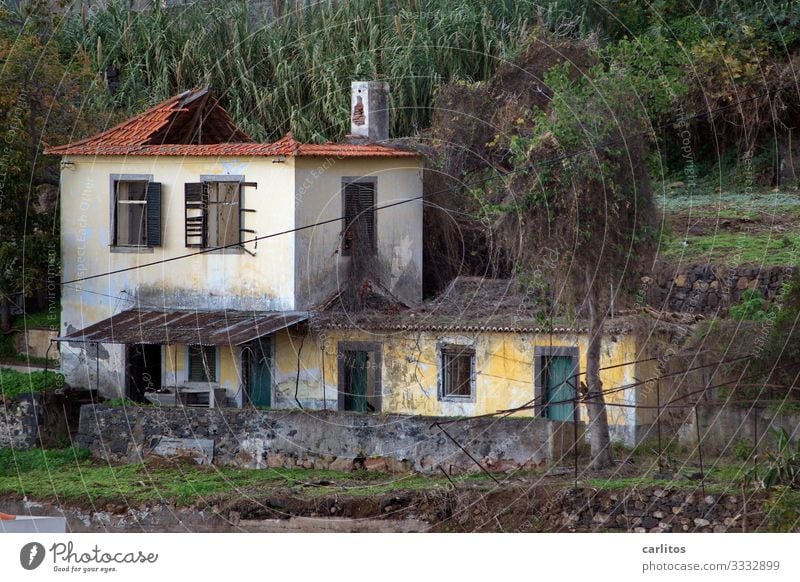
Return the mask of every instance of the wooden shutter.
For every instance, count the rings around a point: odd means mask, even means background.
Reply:
[[[162,194],[161,183],[153,182],[147,183],[146,200],[146,241],[148,246],[161,246],[162,242],[161,216]]]
[[[202,248],[207,246],[207,230],[206,226],[208,210],[208,192],[205,183],[185,183],[185,246],[188,247]]]
[[[358,182],[351,182],[345,186],[345,238],[343,247],[347,254],[351,254],[356,237],[355,229],[364,234],[364,240],[355,243],[366,246],[361,251],[374,252],[376,247],[375,210],[375,187],[374,183]]]
[[[247,214],[256,212],[256,209],[245,208],[245,203],[244,188],[252,187],[252,188],[257,189],[257,183],[251,182],[242,182],[240,185],[239,199],[240,209],[240,242],[242,243],[255,238],[256,233],[255,229],[247,228],[246,218]],[[254,248],[257,248],[258,242],[257,239],[254,244]]]

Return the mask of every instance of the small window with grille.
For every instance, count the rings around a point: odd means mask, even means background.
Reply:
[[[475,380],[475,352],[471,347],[458,345],[448,345],[442,347],[440,351],[440,399],[447,400],[469,400],[474,398]]]

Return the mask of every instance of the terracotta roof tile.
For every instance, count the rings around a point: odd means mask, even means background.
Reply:
[[[298,142],[291,133],[273,143],[257,143],[249,141],[249,137],[235,126],[225,110],[214,102],[210,113],[200,121],[214,125],[215,136],[226,136],[225,141],[218,143],[185,143],[186,139],[193,134],[193,128],[174,127],[188,118],[195,118],[195,114],[185,115],[192,107],[204,107],[207,96],[206,88],[181,93],[142,113],[110,129],[89,138],[69,144],[45,148],[45,153],[53,155],[125,156],[260,157],[284,156],[331,157],[418,157],[415,152],[374,144],[335,143],[307,144]],[[181,143],[171,143],[170,139],[180,139]],[[203,132],[208,133],[204,125]]]

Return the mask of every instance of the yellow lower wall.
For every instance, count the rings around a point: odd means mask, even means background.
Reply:
[[[284,331],[275,336],[275,365],[274,388],[276,406],[296,406],[295,397],[305,407],[337,409],[338,342],[379,342],[381,347],[382,412],[442,416],[474,416],[526,405],[534,399],[534,351],[536,347],[578,347],[580,372],[585,372],[587,336],[562,334],[528,334],[497,332],[463,333],[413,332],[375,332],[336,329],[310,333],[305,339],[298,331]],[[476,381],[474,402],[444,402],[438,397],[437,362],[437,346],[439,342],[470,343],[476,352]],[[635,408],[617,407],[612,404],[636,405],[638,390],[613,391],[618,387],[649,376],[634,363],[602,371],[601,378],[607,395],[609,423],[618,427],[631,427],[646,421],[645,414],[637,415]],[[603,341],[601,367],[615,366],[641,358],[637,351],[636,341],[631,335],[609,336]],[[535,412],[527,410],[516,414],[530,416]],[[584,408],[581,420],[588,420]],[[301,372],[297,377],[298,358]]]

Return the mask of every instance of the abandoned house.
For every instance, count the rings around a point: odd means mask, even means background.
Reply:
[[[501,325],[488,318],[444,313],[442,305],[458,303],[446,294],[433,309],[422,302],[422,159],[414,152],[388,145],[388,86],[379,82],[353,82],[351,100],[351,136],[343,143],[305,144],[288,135],[274,143],[255,143],[241,131],[207,89],[186,91],[121,124],[87,139],[45,150],[61,157],[61,237],[63,282],[60,342],[61,368],[69,385],[96,388],[103,397],[181,406],[290,407],[412,414],[471,416],[524,406],[538,396],[538,404],[517,414],[572,421],[575,377],[584,371],[587,335],[580,327],[543,329],[522,317]],[[647,375],[636,361],[636,342],[625,332],[604,339],[603,379],[606,390]],[[610,411],[610,423],[619,439],[631,441],[650,424],[645,411],[620,407]],[[361,321],[341,307],[366,295],[392,306],[393,318],[374,316]],[[610,397],[618,402],[639,398],[640,392],[620,391]],[[482,292],[496,297],[489,281]]]

